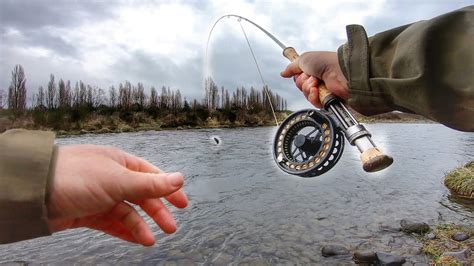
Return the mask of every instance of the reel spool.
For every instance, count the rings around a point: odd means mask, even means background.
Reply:
[[[275,136],[273,148],[273,156],[279,167],[284,171],[290,174],[305,177],[311,177],[320,175],[331,169],[341,157],[344,146],[344,134],[331,117],[327,111],[311,109],[306,109],[295,112],[285,119],[279,127]]]

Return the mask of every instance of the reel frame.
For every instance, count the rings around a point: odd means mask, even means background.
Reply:
[[[339,126],[332,117],[330,113],[323,110],[309,109],[305,109],[293,113],[282,122],[275,135],[273,146],[273,156],[280,169],[289,174],[296,175],[303,177],[312,177],[324,174],[334,166],[340,158],[343,152],[345,142],[344,135]],[[315,128],[309,133],[299,134],[309,127]],[[315,136],[312,135],[316,132]]]

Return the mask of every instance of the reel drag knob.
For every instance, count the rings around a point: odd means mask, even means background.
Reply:
[[[290,174],[306,177],[312,177],[320,175],[331,169],[337,162],[342,154],[344,146],[344,134],[336,125],[326,111],[320,111],[312,109],[297,111],[285,119],[278,129],[274,139],[273,152],[274,158],[280,169]]]

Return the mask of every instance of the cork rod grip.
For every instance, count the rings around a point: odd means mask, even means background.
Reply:
[[[363,169],[367,172],[374,172],[382,170],[386,168],[392,164],[393,162],[393,158],[385,154],[380,150],[376,147],[367,150],[363,152],[360,156],[360,158],[362,162]]]
[[[329,96],[331,94],[325,85],[323,81],[319,80],[321,81],[318,82],[319,96],[321,103],[323,103],[325,98]],[[295,49],[292,47],[286,47],[283,51],[283,55],[292,62],[294,62],[299,56]]]

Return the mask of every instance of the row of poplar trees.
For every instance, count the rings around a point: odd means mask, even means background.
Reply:
[[[11,83],[6,93],[0,89],[0,108],[7,108],[16,111],[23,111],[29,108],[45,110],[61,110],[79,108],[95,109],[104,106],[120,110],[142,110],[147,109],[177,111],[192,108],[206,108],[210,110],[225,109],[266,110],[270,111],[272,107],[277,111],[286,110],[287,106],[286,100],[266,87],[260,90],[251,87],[249,91],[245,87],[238,88],[231,93],[223,87],[219,88],[211,78],[205,79],[205,95],[202,101],[194,100],[190,103],[184,98],[179,90],[172,90],[168,87],[163,86],[159,92],[155,87],[150,87],[150,94],[146,93],[145,89],[142,83],[134,85],[127,81],[120,83],[116,89],[113,85],[107,90],[89,85],[79,81],[72,85],[70,81],[60,79],[56,82],[55,76],[51,74],[50,79],[46,87],[40,86],[28,105],[27,100],[26,78],[22,65],[17,65],[12,72]]]

